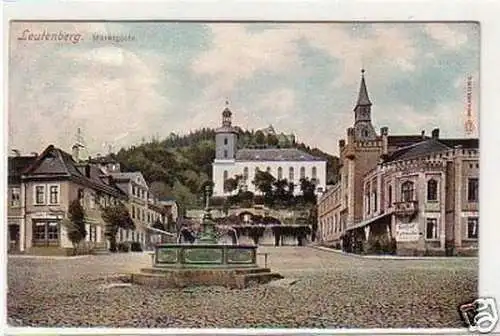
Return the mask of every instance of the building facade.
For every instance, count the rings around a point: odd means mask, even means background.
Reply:
[[[387,127],[381,127],[380,134],[376,134],[371,123],[371,105],[363,75],[358,100],[355,109],[355,124],[347,130],[347,141],[339,140],[339,146],[341,163],[339,183],[329,187],[318,201],[319,238],[325,244],[340,247],[346,236],[351,240],[361,242],[366,250],[376,242],[379,246],[395,240],[398,255],[440,255],[477,254],[478,225],[479,139],[443,139],[439,137],[439,129],[434,129],[430,137],[423,132],[419,135],[391,136]]]
[[[253,181],[257,170],[269,172],[277,179],[285,179],[295,184],[295,194],[300,193],[300,179],[305,178],[316,181],[317,191],[325,190],[326,182],[326,160],[309,154],[295,148],[238,148],[238,130],[232,126],[232,113],[227,106],[222,113],[222,126],[216,130],[216,155],[213,164],[213,179],[214,185],[213,196],[226,196],[230,194],[224,190],[224,181],[237,175],[242,177],[241,183],[245,190],[257,193]]]
[[[68,209],[71,202],[75,200],[79,200],[85,212],[85,219],[87,234],[85,240],[88,246],[95,248],[105,244],[104,227],[99,208],[99,204],[103,206],[114,204],[120,201],[126,201],[127,196],[117,189],[110,178],[102,173],[98,168],[87,163],[79,163],[74,160],[71,155],[58,148],[50,145],[39,155],[33,159],[25,166],[14,163],[21,161],[20,157],[9,157],[9,170],[22,169],[16,172],[12,171],[13,175],[20,176],[20,184],[9,185],[10,194],[15,195],[19,189],[19,220],[15,223],[19,226],[14,231],[19,232],[14,238],[18,241],[14,245],[17,251],[36,254],[65,254],[72,249],[72,244],[67,235],[67,230],[63,223],[63,219],[68,218]]]
[[[9,157],[8,193],[8,241],[9,251],[13,253],[20,252],[34,254],[67,254],[73,248],[62,219],[68,219],[68,208],[72,201],[79,200],[84,210],[87,234],[83,245],[90,249],[108,249],[109,243],[105,234],[105,224],[101,216],[101,208],[122,202],[127,206],[135,225],[135,230],[118,229],[117,242],[139,242],[144,249],[148,245],[147,236],[148,228],[157,220],[163,220],[166,212],[149,192],[147,184],[141,173],[120,173],[120,165],[116,162],[103,162],[102,157],[97,161],[91,158],[82,161],[79,157],[79,146],[74,145],[72,155],[50,144],[40,155],[25,156],[17,155]]]

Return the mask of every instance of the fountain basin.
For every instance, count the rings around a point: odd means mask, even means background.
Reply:
[[[265,283],[277,279],[282,279],[283,277],[267,268],[257,266],[257,246],[245,245],[183,244],[162,244],[155,247],[153,267],[140,269],[140,273],[132,274],[132,282],[158,288],[178,288],[203,285],[207,286],[214,285],[223,286],[231,288],[243,288],[256,283]]]
[[[154,267],[184,268],[201,268],[206,267],[210,268],[219,267],[257,267],[257,246],[233,245],[224,245],[202,244],[191,245],[181,244],[162,244],[155,248],[154,263]]]

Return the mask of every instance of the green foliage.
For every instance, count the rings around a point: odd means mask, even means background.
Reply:
[[[143,250],[141,244],[138,242],[132,242],[130,245],[130,251],[135,252],[142,252]]]
[[[172,133],[165,139],[160,141],[155,139],[149,142],[144,142],[140,145],[120,150],[117,154],[112,156],[121,163],[124,171],[141,171],[147,181],[151,184],[151,188],[154,194],[161,198],[172,197],[184,206],[191,207],[204,207],[203,188],[205,183],[212,180],[212,163],[215,156],[215,129],[204,128],[182,136]],[[327,159],[327,182],[336,181],[339,165],[338,158],[325,153],[318,149],[312,149],[302,143],[297,143],[289,141],[279,142],[279,138],[274,135],[267,136],[261,131],[251,131],[238,129],[239,136],[238,141],[238,147],[256,147],[256,148],[293,146],[310,154]],[[237,180],[230,180],[227,186],[230,190],[235,191],[239,188]],[[263,188],[269,189],[264,182]]]
[[[135,229],[135,225],[126,206],[122,202],[102,208],[101,213],[102,218],[106,224],[105,231],[105,236],[109,239],[111,247],[111,251],[116,251],[116,235],[119,229],[119,228],[133,230]]]
[[[83,208],[79,200],[75,198],[70,204],[68,210],[68,219],[62,222],[66,229],[68,238],[73,244],[74,253],[76,253],[79,243],[84,240],[87,234],[85,226],[85,213]]]
[[[126,242],[122,242],[122,243],[117,244],[117,251],[120,252],[129,252],[130,250],[130,243]]]

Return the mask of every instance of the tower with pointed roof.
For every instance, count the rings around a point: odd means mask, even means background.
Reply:
[[[358,98],[356,105],[354,109],[355,117],[354,128],[355,138],[360,141],[375,140],[377,135],[371,121],[371,108],[372,104],[369,98],[364,74],[366,70],[362,69],[361,72],[361,82],[359,91]]]
[[[229,107],[229,103],[230,102],[226,101],[226,106],[222,113],[222,123],[221,127],[217,128],[216,131],[215,142],[216,140],[216,153],[215,160],[234,160],[237,148],[237,142],[238,134],[236,129],[232,125],[232,113]]]

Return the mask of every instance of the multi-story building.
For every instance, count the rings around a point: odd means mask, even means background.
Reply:
[[[224,181],[241,174],[243,187],[247,190],[256,193],[256,188],[252,182],[258,170],[270,173],[277,179],[285,179],[295,184],[294,194],[300,193],[300,179],[305,178],[316,181],[317,191],[324,190],[326,183],[326,160],[306,153],[296,148],[266,148],[262,149],[250,148],[238,148],[238,130],[232,126],[232,113],[227,106],[222,113],[222,126],[216,130],[216,153],[213,168],[214,196],[228,196],[228,192],[224,190]]]
[[[117,242],[130,241],[138,241],[142,244],[143,248],[150,246],[150,229],[155,221],[159,220],[162,224],[166,222],[166,210],[162,207],[157,198],[150,190],[149,186],[141,172],[123,172],[121,165],[118,161],[109,156],[99,156],[91,160],[102,169],[106,171],[114,180],[118,188],[128,195],[128,208],[136,227],[136,230],[128,230],[120,229],[118,233]]]
[[[10,182],[14,182],[9,187],[12,203],[19,207],[15,224],[19,227],[10,229],[15,233],[13,238],[18,238],[17,242],[13,244],[21,252],[40,254],[66,253],[73,247],[67,236],[67,231],[61,221],[68,216],[68,207],[72,201],[79,199],[85,211],[87,235],[85,240],[95,247],[105,244],[104,226],[98,204],[105,206],[120,201],[126,201],[127,196],[123,193],[113,184],[112,180],[97,167],[87,163],[79,163],[74,160],[71,155],[51,145],[35,158],[19,157],[9,157]]]
[[[387,127],[382,127],[378,136],[371,124],[371,105],[363,75],[358,101],[355,110],[355,125],[347,130],[347,143],[340,139],[339,146],[341,160],[340,181],[335,185],[328,188],[318,203],[318,217],[321,240],[326,244],[339,246],[344,235],[361,242],[396,240],[397,254],[477,254],[478,212],[478,176],[479,168],[478,139],[443,139],[439,137],[439,129],[434,129],[430,137],[423,132],[419,135],[403,136],[391,136]]]

